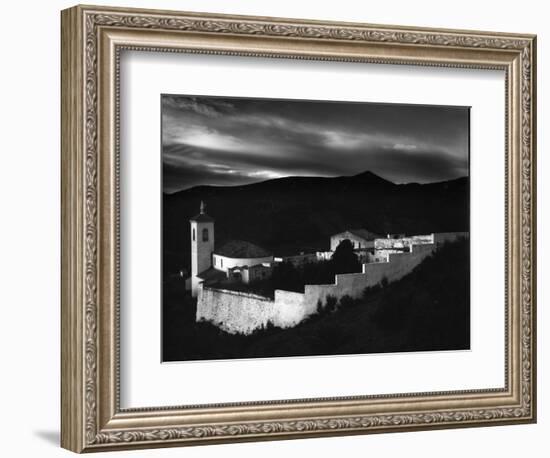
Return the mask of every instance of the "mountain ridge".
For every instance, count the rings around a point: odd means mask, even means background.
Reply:
[[[283,182],[287,180],[305,180],[309,179],[324,180],[336,180],[345,179],[350,180],[367,179],[378,182],[396,186],[413,185],[417,185],[421,186],[430,185],[441,183],[447,183],[460,180],[468,180],[467,176],[458,177],[453,179],[426,183],[411,182],[401,183],[395,183],[369,170],[353,175],[343,175],[331,177],[321,176],[313,176],[301,175],[273,178],[245,184],[235,185],[199,185],[169,193],[163,192],[163,195],[167,196],[171,196],[186,192],[193,190],[216,188],[238,188],[278,182]]]

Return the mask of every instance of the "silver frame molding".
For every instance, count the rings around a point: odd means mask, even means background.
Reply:
[[[353,434],[525,423],[536,422],[536,165],[535,161],[536,37],[532,35],[374,25],[87,6],[78,6],[62,11],[62,186],[62,298],[61,311],[62,401],[61,446],[73,451],[80,452]],[[123,49],[160,52],[200,53],[298,59],[420,65],[503,70],[506,75],[506,126],[505,253],[506,261],[505,388],[497,389],[348,397],[292,400],[197,406],[176,406],[141,409],[121,409],[119,401],[118,302],[119,150],[119,58]]]

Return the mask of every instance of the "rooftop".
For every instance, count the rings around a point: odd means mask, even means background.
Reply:
[[[222,271],[216,270],[215,268],[211,267],[196,275],[198,277],[207,282],[215,281],[219,281],[225,279],[226,277],[225,273]]]

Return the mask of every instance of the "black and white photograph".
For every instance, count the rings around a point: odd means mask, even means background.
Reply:
[[[163,362],[431,351],[470,350],[470,107],[449,106],[163,94],[160,98],[161,110],[162,212],[162,358]]]

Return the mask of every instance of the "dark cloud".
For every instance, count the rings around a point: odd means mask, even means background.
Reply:
[[[163,148],[164,192],[172,192],[201,184],[234,185],[291,175],[318,175],[327,176],[352,175],[369,170],[396,182],[425,182],[446,180],[468,174],[469,126],[469,110],[465,107],[443,107],[410,105],[304,101],[164,95],[162,99],[162,142]]]
[[[409,151],[401,151],[397,149],[387,151],[373,152],[369,158],[374,167],[375,166],[386,171],[383,176],[390,180],[398,183],[409,182],[436,182],[466,176],[468,175],[468,164],[464,162],[461,158],[443,154],[439,151],[423,151],[420,153],[412,153]],[[411,179],[411,177],[422,177],[422,179]]]

